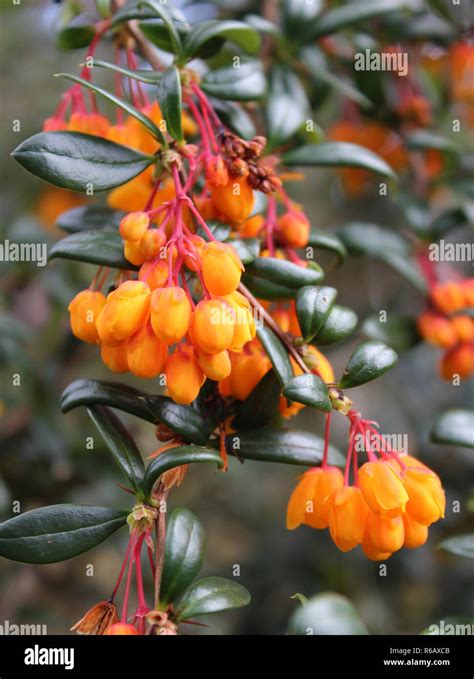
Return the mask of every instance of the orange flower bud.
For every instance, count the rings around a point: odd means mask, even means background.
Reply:
[[[235,223],[239,223],[248,218],[252,211],[254,206],[254,194],[252,189],[248,183],[246,177],[231,177],[226,185],[216,186],[211,186],[211,196],[215,207],[228,221]]]
[[[234,352],[240,352],[246,344],[254,339],[256,335],[256,328],[250,304],[247,298],[237,291],[223,297],[224,301],[234,310],[235,318],[233,335],[231,343],[228,348]]]
[[[405,534],[403,546],[409,548],[416,548],[425,544],[428,537],[428,527],[415,521],[408,512],[405,512],[402,517],[403,518]]]
[[[369,512],[367,520],[366,531],[371,545],[380,553],[392,553],[399,550],[403,546],[404,538],[404,525],[402,516],[391,517]]]
[[[402,472],[403,483],[407,491],[409,499],[406,506],[406,510],[410,516],[417,522],[427,526],[444,517],[445,505],[445,495],[438,476],[430,470],[412,467]]]
[[[426,311],[418,319],[417,323],[419,332],[423,336],[425,340],[435,345],[447,348],[454,346],[457,342],[457,336],[456,331],[450,320],[438,313]]]
[[[290,313],[287,309],[279,308],[272,312],[271,315],[274,320],[280,328],[284,333],[288,333],[290,326]]]
[[[70,630],[75,631],[79,634],[92,635],[102,635],[106,634],[109,628],[119,622],[117,611],[115,605],[109,601],[101,601],[91,608]]]
[[[212,156],[207,164],[206,163],[205,176],[207,181],[211,186],[216,187],[226,185],[229,181],[229,174],[226,165],[222,156]]]
[[[287,528],[291,530],[303,523],[314,528],[326,528],[329,523],[329,514],[331,505],[328,499],[332,492],[343,486],[343,476],[340,470],[335,467],[311,469],[302,476],[300,481],[290,497],[287,512]]]
[[[132,212],[126,215],[121,221],[119,227],[120,234],[124,240],[134,242],[140,241],[146,233],[150,223],[150,219],[147,213],[142,211]]]
[[[187,345],[179,347],[167,360],[165,371],[168,390],[171,397],[175,402],[182,404],[189,404],[197,398],[205,377],[195,358],[193,348]]]
[[[166,237],[165,233],[154,228],[151,228],[146,231],[140,241],[140,249],[146,260],[153,259],[159,256],[162,249],[166,242]]]
[[[363,496],[370,509],[377,514],[382,514],[391,517],[395,517],[404,512],[408,499],[408,495],[400,477],[389,464],[382,460],[374,462],[367,462],[360,467],[358,476],[360,488]]]
[[[461,284],[462,291],[464,296],[464,307],[474,307],[474,278],[469,278],[464,280]]]
[[[106,303],[106,299],[102,292],[89,290],[83,290],[76,295],[70,303],[68,309],[70,313],[70,323],[73,334],[79,339],[85,342],[92,343],[98,343],[99,337],[96,326],[96,322],[100,312]]]
[[[312,509],[314,496],[319,480],[320,474],[322,470],[319,468],[317,469],[312,469],[303,474],[296,487],[293,491],[288,502],[286,520],[286,526],[288,530],[293,530],[300,526],[304,521],[305,515],[308,508]]]
[[[97,319],[97,328],[101,341],[106,344],[115,345],[134,334],[144,322],[149,312],[151,292],[148,285],[144,282],[131,280],[120,284],[118,288],[108,295],[106,304]]]
[[[260,233],[265,223],[265,219],[263,215],[259,214],[250,217],[239,225],[238,230],[239,235],[243,238],[248,238],[257,237]]]
[[[168,278],[168,263],[163,259],[152,261],[145,261],[141,267],[138,273],[139,280],[147,283],[152,291],[158,288],[166,285]]]
[[[433,302],[441,312],[447,315],[458,311],[464,307],[465,302],[463,289],[462,289],[461,285],[455,282],[449,281],[450,282],[436,284],[431,291],[431,297]]]
[[[145,260],[145,256],[142,250],[140,245],[140,241],[133,242],[131,241],[125,241],[124,246],[124,255],[127,260],[131,263],[136,266],[141,266]]]
[[[460,315],[452,317],[451,322],[452,326],[457,336],[458,341],[461,343],[469,343],[474,341],[474,319],[467,315]]]
[[[140,635],[136,628],[132,625],[127,623],[117,623],[112,625],[111,625],[105,633],[105,635]]]
[[[187,254],[184,258],[184,262],[187,267],[192,271],[199,271],[201,268],[201,258],[203,250],[205,243],[204,239],[199,236],[195,235],[191,235],[188,240],[189,240],[194,248],[190,248],[191,252],[193,256]]]
[[[234,354],[234,359],[232,362],[232,371],[230,377],[230,394],[239,400],[245,400],[263,377],[272,366],[267,356],[260,354],[245,355],[241,354]]]
[[[44,120],[43,127],[43,132],[52,131],[57,131],[66,130],[68,126],[66,122],[61,118],[53,116]]]
[[[185,336],[188,331],[191,319],[191,304],[184,290],[176,285],[171,287],[159,288],[153,291],[151,303],[151,322],[153,330],[156,336],[170,345],[178,342]]]
[[[234,333],[234,328],[235,314],[233,309],[223,301],[216,299],[210,299],[199,302],[192,316],[192,331],[193,339],[204,352],[212,354],[219,353],[227,349],[232,341]]]
[[[362,542],[364,537],[366,526],[368,512],[368,508],[359,489],[355,487],[344,486],[333,492],[326,501],[331,503],[329,515],[329,528],[331,536],[334,542],[339,549],[344,552],[349,551]]]
[[[196,356],[199,366],[205,375],[210,379],[217,381],[223,380],[231,374],[231,363],[229,355],[227,351],[212,354],[206,353],[201,349],[199,347],[196,352]]]
[[[122,342],[121,344],[114,346],[103,344],[101,348],[101,358],[104,363],[112,372],[121,373],[129,371],[128,370],[127,351],[126,342]]]
[[[128,370],[138,377],[147,378],[154,378],[162,372],[165,363],[168,355],[168,348],[166,344],[156,336],[148,323],[146,323],[130,338],[127,344],[127,354]]]
[[[300,212],[290,211],[283,215],[278,220],[278,227],[281,240],[286,246],[297,248],[303,248],[308,244],[310,228],[309,222],[304,213]]]
[[[474,371],[474,345],[466,343],[457,346],[449,350],[443,357],[439,366],[439,370],[442,377],[447,380],[452,380],[454,375],[458,375],[462,378],[468,378]]]
[[[227,295],[235,291],[239,284],[242,272],[244,268],[236,252],[232,246],[218,241],[212,241],[205,244],[202,253],[202,272],[205,284],[210,293],[214,295]]]
[[[385,561],[392,556],[392,552],[381,552],[372,542],[368,530],[366,529],[363,542],[361,544],[362,550],[368,559],[374,561]]]

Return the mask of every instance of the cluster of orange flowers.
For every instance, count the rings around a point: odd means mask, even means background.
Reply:
[[[447,380],[452,380],[456,374],[465,379],[474,373],[474,320],[468,312],[474,308],[474,278],[468,278],[459,282],[451,281],[444,283],[436,283],[432,288],[430,294],[431,309],[424,312],[418,319],[418,330],[425,340],[446,350],[439,364],[439,370],[442,377]]]
[[[287,528],[294,529],[302,524],[319,529],[329,528],[330,535],[337,547],[344,552],[351,550],[360,544],[365,555],[372,560],[385,560],[402,547],[415,548],[424,544],[428,536],[428,527],[444,516],[445,497],[439,477],[418,459],[391,449],[374,428],[356,412],[352,410],[347,414],[351,422],[350,439],[345,473],[336,467],[329,466],[324,459],[321,467],[308,470],[301,478],[290,499],[287,512]],[[369,460],[358,469],[357,455],[358,437],[362,437]],[[349,474],[353,464],[353,486],[349,482]]]

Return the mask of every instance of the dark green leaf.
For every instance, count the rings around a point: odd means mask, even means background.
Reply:
[[[282,162],[288,166],[346,167],[355,167],[371,171],[394,180],[396,175],[388,164],[378,155],[366,148],[359,145],[347,142],[323,142],[319,144],[310,144],[296,148],[287,152],[282,155]]]
[[[474,533],[456,536],[448,539],[442,542],[439,546],[443,550],[456,555],[474,559]]]
[[[315,336],[314,341],[318,346],[332,344],[341,341],[351,334],[357,325],[358,319],[354,311],[349,308],[338,305],[334,305],[331,309],[325,323]]]
[[[282,36],[280,28],[277,24],[257,14],[247,14],[244,18],[245,22],[255,28],[259,33],[268,34],[272,35],[276,38],[280,38]]]
[[[92,205],[82,206],[72,208],[61,214],[56,222],[56,226],[69,233],[74,233],[93,229],[97,229],[107,227],[110,229],[118,229],[119,224],[125,213],[105,206],[104,207]]]
[[[345,369],[340,384],[341,388],[352,388],[368,382],[381,376],[397,362],[398,358],[396,353],[393,349],[382,342],[367,340],[359,344],[353,352]]]
[[[167,525],[165,555],[160,594],[160,601],[165,604],[175,601],[195,578],[202,567],[205,549],[205,533],[202,525],[193,512],[183,507],[179,507],[173,511]]]
[[[44,564],[64,561],[86,552],[95,547],[110,536],[125,523],[127,514],[119,510],[102,507],[61,504],[41,508],[26,512],[0,524],[0,555],[11,560],[26,563]]]
[[[289,69],[279,66],[274,66],[270,74],[269,92],[266,105],[266,117],[269,143],[272,147],[276,147],[293,136],[309,115],[309,105],[305,91],[298,76]]]
[[[317,375],[311,374],[303,374],[295,377],[287,383],[283,391],[283,395],[288,399],[315,408],[324,412],[331,412],[332,408],[328,393],[328,389],[326,385]]]
[[[134,440],[126,428],[113,412],[103,406],[96,405],[87,407],[87,412],[97,428],[117,464],[134,491],[140,492],[144,471],[144,464],[142,458]]]
[[[287,382],[293,378],[293,370],[286,350],[280,341],[272,331],[265,327],[257,327],[257,335],[262,345],[270,360],[281,385],[284,386]]]
[[[224,241],[228,239],[232,232],[232,228],[228,225],[220,221],[216,220],[210,220],[206,222],[208,228],[212,233],[217,240]],[[205,232],[200,225],[195,232],[207,241],[207,237]]]
[[[176,613],[178,621],[182,621],[209,614],[242,607],[248,605],[250,601],[250,595],[246,589],[237,583],[220,577],[215,576],[205,578],[198,581],[191,585],[185,592],[178,606]]]
[[[367,318],[362,325],[362,331],[371,339],[382,341],[397,351],[403,351],[410,348],[419,342],[420,338],[417,331],[416,322],[413,318],[397,316],[391,313],[385,322],[381,322],[378,315],[374,315]]]
[[[309,23],[311,23],[323,8],[324,4],[321,0],[312,0],[309,2],[306,0],[284,0],[282,8],[282,17],[281,22],[286,34],[290,40],[298,40],[299,36],[306,31]]]
[[[75,25],[71,26],[67,26],[61,29],[57,34],[57,44],[60,49],[68,50],[84,48],[90,44],[95,35],[95,28],[91,25]]]
[[[299,289],[296,299],[296,310],[302,336],[306,341],[310,341],[324,325],[333,306],[337,296],[337,289],[325,286],[307,286]]]
[[[22,142],[15,150],[12,155],[22,166],[33,174],[59,187],[85,192],[91,187],[96,191],[108,190],[127,182],[139,174],[153,162],[153,158],[132,149],[99,137],[76,132],[41,132]]]
[[[149,20],[140,22],[139,27],[149,41],[164,51],[174,54],[174,47],[169,35],[166,25],[160,20]],[[190,29],[189,25],[183,22],[174,22],[175,27],[182,43],[183,42]],[[199,54],[203,57],[208,56],[204,54]]]
[[[453,409],[447,411],[441,415],[435,423],[431,431],[430,436],[431,440],[437,443],[474,448],[474,411],[465,409]]]
[[[259,427],[253,430],[241,430],[236,434],[227,436],[227,449],[231,454],[234,449],[236,453],[244,459],[266,462],[275,462],[285,464],[305,466],[314,466],[322,461],[324,449],[324,439],[311,432],[282,429],[276,429],[272,427]],[[345,465],[345,457],[334,446],[330,445],[328,459],[330,465],[341,466]],[[234,446],[237,441],[239,445],[238,449]]]
[[[347,251],[343,242],[335,234],[323,232],[318,232],[316,233],[311,233],[309,238],[308,245],[314,248],[326,250],[333,252],[337,255],[339,262],[343,261],[347,255]]]
[[[251,429],[268,425],[274,425],[281,420],[281,416],[279,412],[279,398],[281,391],[281,387],[274,371],[269,371],[258,383],[244,402],[240,406],[236,416],[233,421],[233,425],[237,430],[246,429]]]
[[[230,101],[226,101],[221,99],[212,97],[210,101],[222,121],[235,133],[244,139],[249,140],[256,135],[256,129],[253,121],[249,114],[244,110],[242,106]]]
[[[454,142],[450,139],[438,133],[427,130],[417,130],[409,134],[406,140],[407,146],[409,150],[421,150],[434,149],[442,152],[451,153],[455,153],[459,150]]]
[[[257,52],[260,45],[260,38],[256,30],[252,27],[242,22],[234,21],[210,20],[195,25],[185,38],[184,43],[184,52],[188,58],[193,57],[203,45],[216,38],[223,40],[228,40],[236,44],[243,50],[248,53],[253,54]]]
[[[183,56],[183,45],[179,34],[173,20],[172,16],[165,6],[165,3],[153,0],[144,0],[139,2],[139,6],[149,7],[163,22],[164,24],[173,48],[173,52],[180,61]]]
[[[351,601],[340,594],[328,592],[313,597],[305,604],[297,609],[290,618],[288,630],[290,634],[303,635],[365,635],[370,634]]]
[[[262,278],[259,278],[247,272],[245,272],[242,278],[243,283],[257,298],[271,301],[280,300],[288,300],[294,298],[296,294],[296,290],[287,287]]]
[[[244,265],[247,265],[254,261],[258,256],[260,251],[260,240],[257,238],[244,238],[240,239],[231,239],[227,242],[232,245],[236,251]]]
[[[145,70],[135,69],[130,69],[118,64],[99,59],[93,58],[93,68],[98,67],[113,71],[120,74],[147,84],[156,85],[160,80],[162,76],[162,72],[154,71],[150,69]]]
[[[303,286],[316,285],[324,278],[324,273],[318,265],[312,263],[311,266],[304,268],[292,262],[272,257],[258,257],[247,268],[249,273],[253,276],[267,280],[273,283],[297,290]]]
[[[118,230],[112,230],[105,228],[78,232],[66,237],[54,244],[50,251],[49,259],[60,258],[107,266],[120,269],[133,270],[138,268],[125,259],[123,242]]]
[[[169,470],[182,465],[198,463],[215,463],[220,469],[223,465],[223,461],[218,452],[202,446],[190,445],[185,446],[179,446],[168,450],[162,453],[152,460],[146,469],[143,481],[143,488],[147,499],[150,499],[155,484],[163,473]]]
[[[165,70],[158,86],[158,99],[163,116],[167,126],[167,130],[172,137],[179,142],[183,142],[182,117],[182,96],[180,74],[176,66],[172,65]]]
[[[258,99],[264,96],[266,89],[266,80],[260,62],[257,60],[241,61],[237,67],[229,66],[222,67],[215,70],[210,70],[203,78],[200,84],[201,88],[208,94],[223,99],[227,99],[237,101],[250,101]]]

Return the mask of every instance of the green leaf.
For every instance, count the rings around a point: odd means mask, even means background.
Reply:
[[[119,226],[121,219],[125,216],[125,212],[114,210],[106,206],[87,205],[72,208],[62,213],[56,222],[56,226],[69,233],[75,233],[92,229],[97,229],[106,227],[117,230]]]
[[[240,239],[231,239],[226,241],[233,246],[237,253],[243,264],[247,265],[254,261],[258,257],[260,250],[260,240],[257,238],[244,238]]]
[[[154,19],[140,22],[139,27],[142,32],[148,40],[162,50],[175,54],[174,46],[166,26],[163,21]],[[182,44],[183,42],[189,32],[190,27],[187,23],[175,21],[174,24],[176,31]],[[207,54],[198,54],[204,58]]]
[[[182,117],[182,95],[180,74],[176,66],[170,65],[164,72],[158,86],[158,99],[164,120],[166,120],[167,130],[172,137],[179,142],[183,142]]]
[[[430,439],[436,443],[474,448],[474,411],[465,409],[451,409],[442,414],[435,423],[430,434]]]
[[[167,450],[153,459],[146,469],[143,481],[143,488],[147,499],[150,499],[155,484],[163,473],[171,469],[182,465],[198,463],[214,463],[221,469],[223,465],[223,461],[218,452],[214,450],[201,446],[191,445],[180,446]]]
[[[203,526],[193,512],[183,507],[179,507],[173,511],[168,522],[166,533],[165,557],[160,592],[160,601],[165,604],[175,601],[195,578],[202,567],[205,549],[205,534]]]
[[[143,171],[153,162],[153,158],[130,148],[96,136],[75,132],[41,132],[22,142],[11,155],[28,171],[50,183],[60,187],[82,192],[86,192],[91,186],[95,192],[110,189],[128,182]]]
[[[357,2],[352,2],[333,9],[329,9],[316,19],[309,27],[306,33],[305,37],[308,42],[320,37],[331,34],[342,29],[345,29],[366,20],[382,16],[388,13],[413,7],[413,0],[360,0]]]
[[[171,43],[173,47],[173,52],[180,61],[184,55],[182,41],[172,18],[169,12],[165,7],[165,3],[153,0],[143,0],[138,3],[139,6],[149,7],[163,22],[165,26]]]
[[[323,142],[319,144],[310,144],[296,148],[287,152],[282,155],[282,163],[287,166],[345,167],[355,167],[371,171],[391,179],[397,179],[391,167],[378,155],[366,148],[359,145],[347,142]]]
[[[295,134],[298,129],[306,119],[309,113],[309,105],[305,91],[298,76],[289,69],[282,66],[274,66],[271,71],[270,76],[269,93],[267,99],[265,114],[270,147],[275,147],[286,141]]]
[[[266,79],[261,65],[258,60],[240,61],[238,67],[226,66],[208,72],[201,81],[200,86],[207,94],[224,99],[228,99],[236,101],[250,101],[259,99],[264,96],[266,89]]]
[[[49,255],[50,260],[56,258],[73,260],[128,270],[134,270],[138,268],[125,259],[122,239],[118,231],[104,228],[77,232],[55,243],[51,249]]]
[[[344,389],[359,386],[379,377],[389,370],[397,361],[398,357],[396,353],[393,349],[382,342],[370,340],[367,340],[360,343],[353,352],[347,364],[340,382],[340,387]]]
[[[118,64],[99,59],[93,58],[93,67],[104,68],[120,74],[147,84],[156,85],[160,80],[162,76],[162,72],[154,71],[150,69],[145,70],[135,69],[130,69]]]
[[[244,587],[237,583],[224,578],[214,576],[202,579],[191,585],[184,593],[176,611],[177,620],[182,621],[209,614],[242,607],[250,604],[250,595]]]
[[[259,33],[268,34],[273,36],[277,39],[283,37],[279,26],[275,23],[257,14],[246,14],[244,18],[245,22],[255,28]]]
[[[195,408],[175,403],[167,397],[151,395],[123,384],[84,379],[80,379],[70,384],[63,392],[60,404],[62,412],[66,413],[79,406],[104,405],[119,409],[154,424],[160,422],[165,424],[187,441],[199,444],[205,444],[210,436],[209,424]]]
[[[440,549],[456,555],[474,559],[474,533],[470,533],[453,537],[442,542],[439,546]]]
[[[127,101],[81,77],[64,73],[57,73],[56,77],[63,77],[67,79],[80,84],[84,87],[101,96],[123,110],[131,116],[138,120],[150,133],[156,139],[161,143],[165,145],[165,140],[163,134],[158,126],[154,123],[152,119],[138,110]]]
[[[210,220],[206,222],[208,228],[216,239],[222,241],[227,241],[232,232],[232,229],[229,225],[217,220]],[[201,226],[197,227],[196,234],[200,236],[206,240],[207,238],[206,232],[203,230]]]
[[[324,439],[311,432],[295,430],[279,429],[272,427],[259,427],[251,430],[239,430],[238,434],[232,434],[227,437],[227,449],[231,454],[233,450],[234,437],[238,438],[240,447],[236,452],[244,459],[266,462],[273,462],[292,465],[309,466],[314,466],[322,461],[324,449]],[[329,464],[337,466],[344,466],[345,458],[338,449],[331,445],[329,447],[328,460]]]
[[[253,121],[249,114],[244,110],[242,106],[230,101],[226,101],[218,98],[211,97],[210,101],[222,121],[235,133],[244,139],[249,140],[256,135],[256,129]]]
[[[294,298],[296,294],[296,290],[280,285],[268,280],[254,276],[247,272],[245,272],[242,278],[243,283],[257,298],[271,301],[280,300],[288,300]]]
[[[11,560],[25,563],[44,564],[64,561],[84,553],[95,547],[109,537],[119,528],[125,524],[127,513],[119,510],[102,507],[61,504],[44,507],[23,513],[0,524],[0,555]]]
[[[324,325],[333,306],[337,296],[337,289],[326,286],[308,286],[299,289],[296,299],[296,310],[302,336],[306,341],[310,341]]]
[[[247,429],[251,429],[268,425],[275,425],[281,421],[281,416],[279,410],[279,398],[281,391],[281,387],[274,371],[269,370],[254,388],[246,400],[242,402],[233,421],[233,426],[238,430]]]
[[[315,374],[303,374],[295,377],[287,383],[283,391],[283,395],[288,399],[317,409],[327,413],[331,412],[332,408],[328,393],[328,389],[325,383]]]
[[[351,334],[357,325],[358,319],[356,314],[352,309],[335,304],[331,309],[323,326],[317,333],[313,339],[314,343],[319,346],[332,344],[343,340]]]
[[[403,351],[412,347],[420,341],[420,337],[417,331],[416,321],[412,318],[398,316],[391,313],[385,322],[381,322],[378,315],[374,315],[366,318],[362,325],[361,331],[371,339],[382,341],[397,351]]]
[[[290,40],[297,40],[301,33],[306,30],[309,22],[313,21],[320,12],[323,7],[323,0],[312,0],[310,3],[305,0],[284,0],[282,8],[282,17],[281,22],[286,34]]]
[[[288,633],[298,635],[365,635],[370,634],[352,603],[345,597],[336,593],[328,592],[314,596],[305,604],[297,609],[290,618]]]
[[[280,383],[283,386],[293,378],[293,369],[286,350],[280,341],[272,331],[265,327],[257,327],[257,335],[261,343],[271,362]]]
[[[347,250],[344,244],[339,237],[331,233],[321,232],[311,233],[309,238],[308,245],[314,248],[319,249],[327,250],[336,254],[338,258],[338,263],[341,263],[347,255]]]
[[[417,130],[409,134],[406,139],[406,143],[409,150],[424,150],[433,149],[447,153],[457,153],[459,150],[456,144],[450,139],[436,132],[422,129],[423,130]]]
[[[324,277],[324,273],[318,265],[314,264],[305,268],[298,265],[292,262],[272,257],[258,257],[247,268],[249,273],[258,278],[262,278],[271,282],[293,289],[298,289],[303,286],[314,285],[318,284]]]
[[[184,43],[184,53],[188,59],[194,56],[204,44],[217,38],[221,41],[227,40],[239,46],[241,49],[250,54],[254,54],[258,51],[260,44],[260,38],[257,31],[252,27],[242,22],[238,21],[209,20],[195,25],[185,38]]]
[[[87,411],[91,419],[97,428],[119,468],[135,492],[141,492],[141,484],[143,479],[144,469],[144,465],[143,460],[134,440],[127,429],[114,413],[106,407],[97,405],[87,407]]]
[[[70,50],[84,48],[89,46],[95,35],[95,29],[93,25],[73,25],[62,28],[57,34],[56,38],[58,48],[65,50]]]

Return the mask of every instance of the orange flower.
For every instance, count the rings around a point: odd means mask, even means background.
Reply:
[[[188,404],[195,400],[205,379],[204,375],[195,358],[193,348],[188,345],[182,345],[167,359],[165,371],[168,390],[171,397],[175,402],[182,404]]]
[[[474,320],[470,316],[466,315],[459,315],[452,317],[451,322],[452,326],[457,336],[458,341],[461,343],[468,343],[474,341]]]
[[[461,284],[461,288],[463,293],[464,299],[464,307],[474,307],[474,278],[469,278],[464,280]]]
[[[106,299],[102,292],[89,290],[83,290],[76,295],[70,303],[68,309],[70,312],[70,321],[73,334],[79,339],[85,342],[92,343],[98,343],[99,337],[96,326],[96,321],[99,314],[106,303]]]
[[[444,517],[445,505],[445,495],[439,478],[435,473],[428,469],[423,469],[416,467],[410,467],[402,472],[403,483],[408,494],[409,499],[406,506],[406,510],[412,519],[421,524],[427,526]]]
[[[131,337],[127,343],[127,354],[128,370],[138,377],[147,378],[153,378],[162,372],[165,363],[168,355],[168,348],[165,342],[164,342],[157,337],[148,323],[146,323]]]
[[[140,248],[146,260],[149,259],[153,259],[157,258],[166,242],[166,236],[163,232],[158,230],[155,228],[151,228],[146,231],[140,241]]]
[[[232,351],[236,352],[240,352],[248,342],[252,341],[256,335],[256,328],[250,304],[247,298],[237,291],[223,297],[224,301],[235,311],[235,319],[233,335],[231,343],[228,348]]]
[[[339,549],[344,552],[349,551],[358,545],[363,542],[366,526],[368,513],[369,511],[361,492],[358,488],[350,486],[343,486],[332,493],[326,501],[330,503],[329,520],[329,528],[331,536],[334,542]]]
[[[225,350],[221,352],[212,354],[206,353],[202,349],[198,348],[196,352],[196,356],[199,366],[205,375],[210,379],[217,381],[223,380],[229,376],[232,368],[229,353]]]
[[[439,283],[434,286],[431,291],[431,297],[433,302],[442,313],[448,315],[462,309],[465,304],[465,297],[461,285],[455,282],[450,281],[445,283]]]
[[[361,492],[368,506],[374,513],[385,515],[389,517],[396,517],[405,511],[406,504],[408,501],[408,495],[400,477],[388,463],[382,460],[372,462],[368,462],[362,465],[359,471],[358,476]],[[382,548],[381,551],[387,551]]]
[[[131,241],[125,241],[124,248],[124,255],[127,260],[131,263],[136,266],[141,266],[145,260],[145,256],[141,248],[140,241],[133,242]]]
[[[474,346],[468,342],[457,346],[448,351],[441,360],[439,367],[440,373],[443,378],[447,380],[452,380],[455,375],[459,375],[462,378],[468,378],[474,371]]]
[[[205,285],[211,294],[216,295],[227,295],[235,291],[239,284],[242,272],[244,268],[236,252],[232,246],[218,241],[212,241],[203,246],[202,257],[202,272]]]
[[[111,625],[105,633],[105,635],[140,635],[136,628],[132,625],[127,623],[117,623],[112,625]]]
[[[231,177],[225,185],[211,186],[211,196],[215,207],[227,220],[234,223],[238,223],[242,222],[249,217],[253,209],[254,203],[254,196],[253,191],[247,181],[246,177]]]
[[[120,284],[118,288],[108,295],[106,304],[97,318],[97,328],[101,341],[106,344],[115,345],[134,334],[143,323],[149,312],[151,292],[149,287],[145,282],[131,280]]]
[[[165,285],[168,279],[168,263],[164,260],[159,260],[157,261],[145,261],[141,267],[138,274],[139,280],[146,282],[152,291]]]
[[[453,346],[457,343],[457,338],[456,331],[450,320],[435,312],[431,312],[427,311],[418,318],[418,328],[420,333],[426,341],[438,346],[445,348],[449,348]]]
[[[106,117],[98,113],[86,113],[76,112],[71,115],[67,128],[68,131],[75,131],[98,136],[105,137],[107,133],[110,123]]]
[[[428,526],[419,523],[412,518],[408,512],[405,512],[402,517],[403,518],[405,534],[404,541],[404,547],[411,548],[416,548],[423,545],[426,541],[428,537]]]
[[[239,235],[244,238],[257,237],[260,233],[265,223],[265,219],[263,215],[259,214],[250,217],[239,225],[238,230]]]
[[[291,530],[296,528],[303,523],[314,528],[326,528],[329,524],[330,503],[327,501],[331,493],[343,485],[343,475],[337,467],[313,468],[304,474],[290,497],[287,510],[287,528]]]
[[[270,361],[265,355],[259,354],[235,354],[231,355],[232,367],[232,371],[229,379],[230,381],[228,386],[230,395],[239,400],[245,400],[258,383],[271,367]]]
[[[112,372],[121,373],[128,371],[127,348],[127,342],[123,342],[116,346],[112,346],[103,344],[101,348],[101,358],[104,363]]]
[[[286,246],[297,248],[303,248],[308,244],[310,228],[309,221],[303,213],[298,211],[290,211],[278,218],[278,226],[281,239]]]
[[[127,241],[135,242],[140,241],[147,231],[150,221],[148,214],[142,211],[131,212],[122,219],[119,226],[120,235]]]
[[[178,342],[185,336],[188,331],[191,319],[191,304],[184,290],[177,286],[173,286],[165,288],[159,288],[153,291],[151,302],[151,322],[155,335],[170,345]]]
[[[92,635],[102,635],[106,634],[110,627],[117,624],[119,620],[115,605],[109,601],[101,601],[91,608],[70,630],[75,631],[79,634]]]
[[[399,550],[403,546],[404,538],[404,525],[402,516],[398,516],[392,517],[371,512],[368,513],[366,530],[370,544],[380,553],[392,553]]]
[[[361,544],[362,549],[365,555],[369,560],[376,561],[385,561],[392,556],[392,552],[382,552],[375,547],[371,541],[367,531]]]
[[[203,351],[209,354],[214,354],[219,353],[227,349],[232,341],[234,333],[234,313],[232,308],[223,301],[216,299],[203,300],[197,304],[192,317],[192,331],[193,339]]]
[[[206,180],[211,186],[216,187],[222,186],[228,184],[229,180],[229,174],[226,165],[222,156],[212,156],[206,165],[205,174]]]

